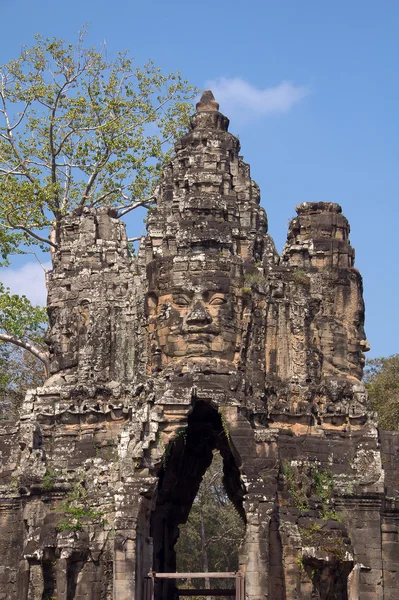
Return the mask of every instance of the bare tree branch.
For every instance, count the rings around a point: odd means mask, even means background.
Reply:
[[[49,354],[41,350],[32,344],[19,338],[16,336],[0,332],[0,340],[9,343],[13,344],[22,348],[28,351],[37,358],[45,365],[47,377],[50,375],[50,369]]]
[[[10,224],[12,229],[18,229],[23,231],[30,235],[39,241],[47,244],[56,249],[58,248],[58,245],[51,241],[50,239],[44,238],[40,236],[28,228],[25,227],[21,225],[14,225]]]
[[[22,112],[20,117],[16,123],[12,126],[11,125],[10,131],[12,131],[19,126],[23,119],[29,106],[30,106],[30,102],[27,102]],[[4,110],[3,113],[4,115]]]
[[[27,255],[30,254],[32,254],[35,258],[41,267],[45,274],[49,272],[49,269],[46,269],[41,261],[37,255],[36,252],[32,251],[28,251],[23,253]]]
[[[97,178],[101,171],[108,161],[111,155],[111,151],[109,149],[106,145],[106,150],[103,155],[100,161],[98,161],[96,166],[89,178],[85,191],[82,196],[82,199],[79,205],[83,206],[86,202],[90,194],[90,192]]]
[[[35,178],[31,174],[27,168],[26,164],[21,155],[17,147],[13,137],[11,125],[7,111],[6,101],[4,95],[2,91],[0,91],[0,97],[2,102],[3,108],[3,112],[6,122],[7,131],[8,135],[1,134],[5,140],[9,142],[22,170],[23,170],[24,174],[32,184],[35,182]]]
[[[145,207],[147,208],[149,204],[154,201],[155,197],[154,196],[150,196],[150,197],[141,201],[134,202],[134,203],[126,207],[122,207],[118,210],[122,211],[118,213],[118,218],[122,217],[123,216],[136,208],[141,207],[139,206]]]

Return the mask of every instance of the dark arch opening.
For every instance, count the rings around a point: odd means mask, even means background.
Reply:
[[[151,518],[151,536],[153,540],[153,569],[157,572],[176,572],[176,556],[175,547],[179,534],[179,525],[186,523],[193,503],[204,475],[212,461],[214,450],[218,450],[223,458],[223,485],[230,500],[235,506],[245,523],[245,513],[243,507],[244,489],[228,432],[222,416],[210,404],[203,401],[197,401],[188,419],[188,427],[177,434],[166,450],[163,463],[159,475],[157,502]],[[155,594],[156,600],[173,600],[175,596],[175,580],[157,580]]]

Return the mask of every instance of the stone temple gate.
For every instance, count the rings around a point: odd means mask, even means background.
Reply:
[[[241,159],[239,140],[228,132],[228,121],[209,91],[199,102],[188,133],[176,143],[174,157],[165,168],[137,257],[129,255],[125,229],[112,208],[75,212],[66,217],[48,281],[49,343],[52,374],[43,387],[26,394],[19,421],[0,423],[0,600],[142,600],[145,578],[149,571],[175,571],[175,543],[215,449],[223,456],[225,489],[245,522],[246,533],[240,552],[240,569],[244,574],[247,600],[341,599],[356,600],[397,599],[399,547],[398,435],[379,431],[375,417],[366,407],[366,392],[361,380],[367,342],[363,331],[364,313],[361,276],[354,266],[354,251],[349,242],[349,225],[337,203],[307,203],[297,206],[297,215],[290,223],[286,245],[280,257],[267,231],[267,220],[257,185],[251,180],[249,166]],[[156,600],[174,599],[174,580],[166,580],[156,590]]]

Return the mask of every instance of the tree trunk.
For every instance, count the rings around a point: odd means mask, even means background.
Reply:
[[[209,572],[208,559],[206,542],[203,512],[201,507],[200,512],[200,530],[201,542],[202,552],[203,572]],[[210,579],[205,577],[205,589],[210,589]]]

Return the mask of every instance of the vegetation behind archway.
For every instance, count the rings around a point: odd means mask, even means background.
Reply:
[[[236,571],[239,565],[239,551],[245,532],[245,526],[242,519],[237,510],[229,499],[222,482],[223,474],[223,461],[219,452],[215,451],[212,462],[204,476],[193,504],[186,524],[180,527],[180,535],[176,547],[177,571],[181,572]],[[211,587],[231,587],[231,581],[219,580],[213,580]],[[203,579],[198,585],[204,586]],[[188,582],[185,587],[189,586]]]

